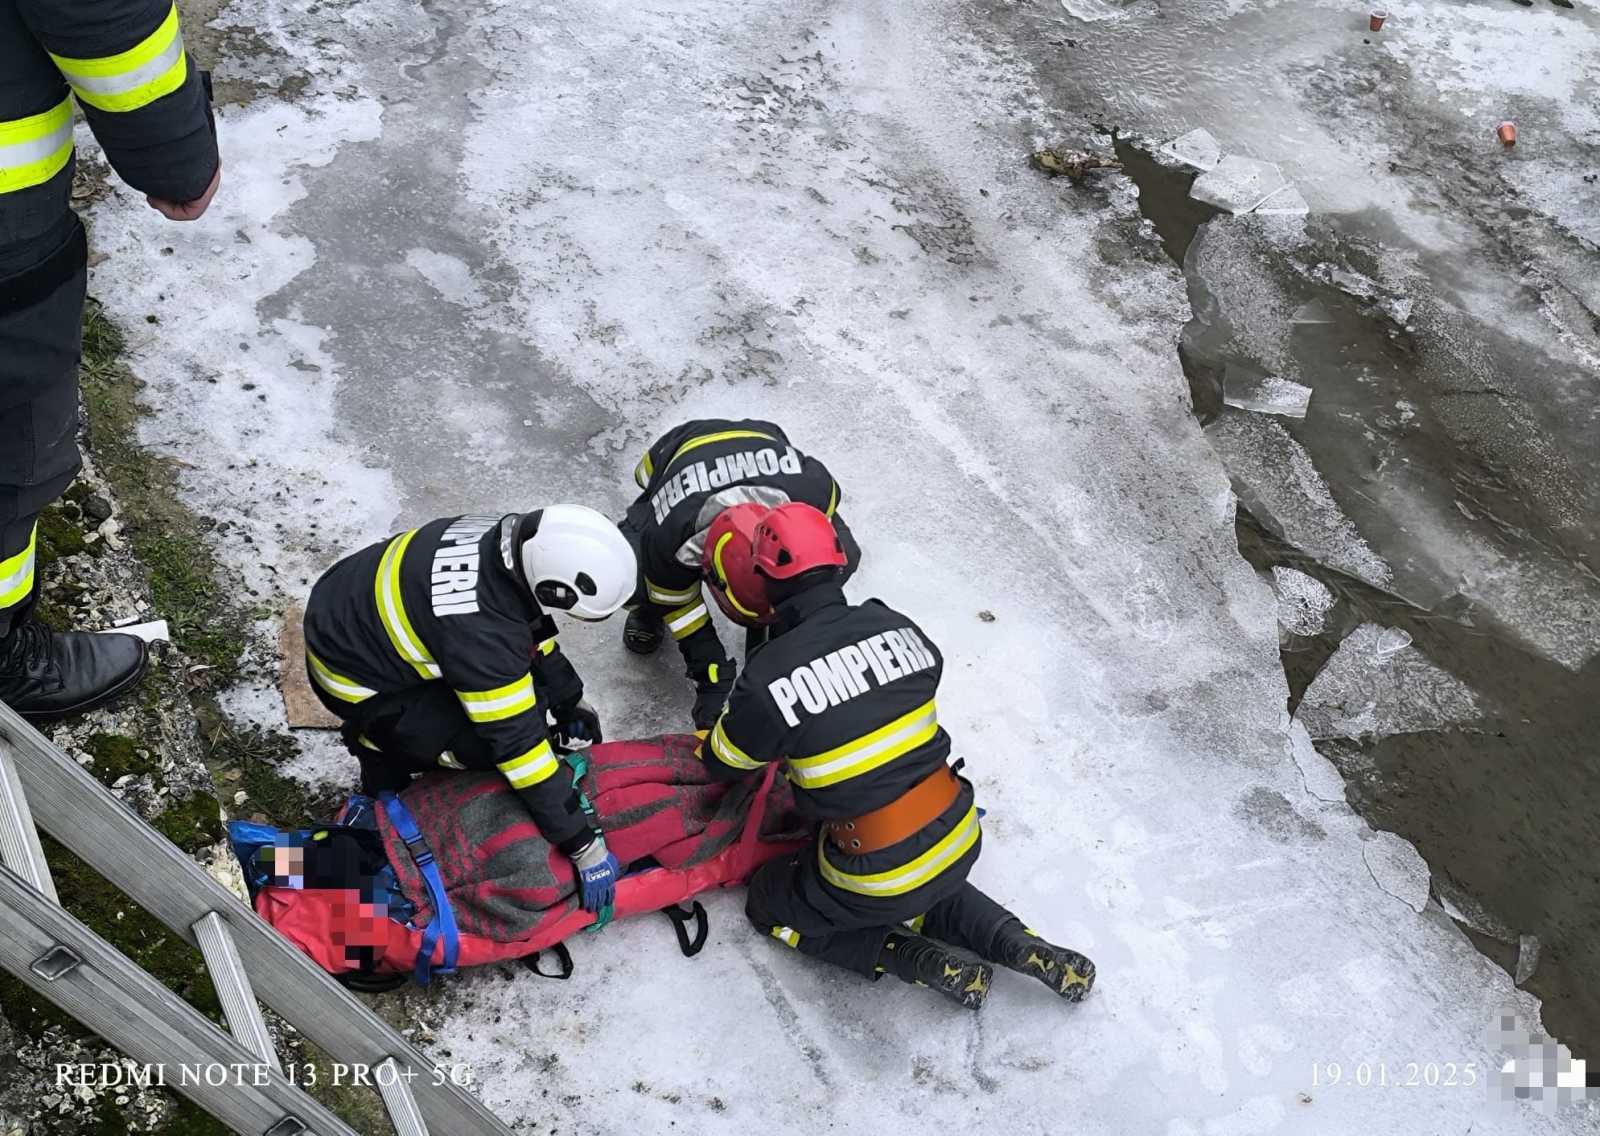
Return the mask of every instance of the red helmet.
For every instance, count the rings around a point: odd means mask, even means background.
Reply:
[[[771,510],[756,528],[754,539],[754,561],[757,571],[773,580],[790,579],[810,570],[825,567],[845,567],[846,557],[832,523],[822,512],[810,505],[799,502],[790,502]]]
[[[702,555],[702,577],[722,611],[734,622],[747,626],[770,623],[776,616],[767,595],[766,581],[754,570],[753,541],[758,525],[771,511],[765,506],[754,503],[744,503],[724,509],[717,514],[707,532]]]

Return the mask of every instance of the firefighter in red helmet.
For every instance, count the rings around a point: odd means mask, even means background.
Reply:
[[[724,611],[746,625],[770,619],[773,637],[750,657],[704,747],[704,761],[715,776],[735,779],[774,761],[784,761],[800,807],[819,823],[816,847],[792,859],[773,861],[755,873],[746,910],[755,927],[798,950],[873,978],[888,971],[907,983],[924,984],[972,1010],[983,1005],[996,963],[1039,979],[1067,1001],[1080,1001],[1092,987],[1096,969],[1087,957],[1044,940],[966,879],[981,850],[981,831],[972,785],[949,764],[951,741],[939,722],[934,698],[942,672],[943,656],[917,625],[877,600],[848,604],[838,583],[846,555],[828,518],[810,506],[791,502],[756,516],[718,516],[703,551],[703,576]]]

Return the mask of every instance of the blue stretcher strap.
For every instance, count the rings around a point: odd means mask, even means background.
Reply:
[[[428,888],[433,908],[433,917],[424,931],[415,966],[415,980],[419,985],[427,986],[433,973],[454,973],[459,952],[459,933],[452,909],[432,852],[419,830],[412,815],[394,792],[383,792],[380,799],[397,833],[407,846]],[[439,967],[433,967],[433,953],[442,938],[443,955]]]

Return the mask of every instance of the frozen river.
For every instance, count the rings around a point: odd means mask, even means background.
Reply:
[[[738,897],[715,897],[708,949],[685,961],[656,921],[618,925],[576,945],[579,973],[565,985],[494,973],[452,982],[423,1010],[437,1052],[472,1065],[489,1104],[522,1130],[780,1132],[972,1125],[1030,1132],[1196,1134],[1600,1131],[1595,1112],[1501,1105],[1490,1085],[1502,1012],[1537,1023],[1540,1006],[1428,899],[1428,865],[1403,839],[1376,831],[1349,807],[1314,720],[1290,719],[1275,590],[1239,552],[1234,500],[1250,455],[1296,456],[1267,426],[1201,429],[1177,352],[1193,284],[1165,255],[1126,177],[1046,180],[1025,162],[1039,144],[1092,142],[1091,121],[1164,135],[1206,124],[1229,149],[1280,162],[1319,216],[1378,210],[1433,254],[1417,272],[1482,271],[1458,291],[1468,316],[1518,295],[1506,331],[1538,343],[1579,393],[1595,380],[1594,327],[1548,315],[1594,307],[1588,182],[1569,178],[1594,138],[1595,12],[1446,5],[1397,9],[1382,45],[1361,44],[1365,13],[1310,4],[1109,5],[902,3],[279,3],[239,0],[217,13],[218,75],[249,100],[224,112],[225,189],[202,224],[164,229],[126,192],[97,210],[95,290],[135,336],[152,416],[145,441],[185,462],[189,500],[252,538],[217,550],[263,596],[294,598],[334,556],[399,527],[453,512],[525,509],[567,498],[621,512],[637,453],[662,429],[691,416],[771,417],[838,474],[865,558],[851,593],[881,596],[919,620],[948,656],[942,714],[990,815],[976,881],[1051,937],[1090,953],[1101,973],[1093,998],[1072,1010],[1005,976],[976,1019],[893,982],[874,986],[790,956],[746,927]],[[1523,98],[1570,109],[1523,130],[1526,146],[1551,138],[1515,219],[1549,290],[1532,296],[1486,230],[1456,223],[1447,193],[1428,203],[1371,132],[1431,98],[1491,142],[1493,108]],[[614,737],[686,728],[689,696],[674,659],[640,665],[611,624],[563,635]],[[1575,674],[1594,653],[1579,617],[1592,593],[1565,551],[1551,618],[1528,627],[1532,655]],[[1359,1066],[1454,1065],[1462,1084],[1378,1089],[1350,1083]],[[353,776],[325,741],[311,740],[296,772],[323,781]],[[1516,628],[1526,600],[1503,576],[1476,600]],[[273,698],[245,689],[234,704],[271,722]],[[1314,531],[1350,534],[1355,522],[1312,513]],[[1448,727],[1474,707],[1471,690],[1439,711]],[[1391,527],[1360,516],[1379,559]]]

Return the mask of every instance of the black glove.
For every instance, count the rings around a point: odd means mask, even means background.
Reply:
[[[697,730],[706,730],[712,728],[720,715],[734,684],[737,671],[735,663],[730,660],[710,665],[704,674],[696,678],[696,697],[693,710],[693,722]]]
[[[584,699],[552,711],[553,720],[552,733],[558,747],[569,751],[600,743],[603,739],[599,717],[593,707]]]

